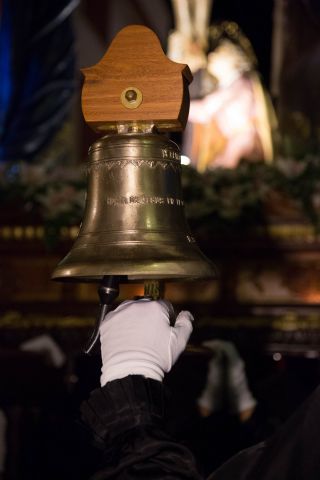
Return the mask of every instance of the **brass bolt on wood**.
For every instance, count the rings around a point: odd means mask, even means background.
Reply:
[[[139,107],[142,102],[142,93],[138,88],[134,87],[127,87],[121,94],[121,102],[123,106],[129,109],[135,109]]]
[[[136,94],[135,90],[131,89],[129,90],[127,90],[125,94],[125,97],[128,102],[134,102],[137,98],[137,92]]]

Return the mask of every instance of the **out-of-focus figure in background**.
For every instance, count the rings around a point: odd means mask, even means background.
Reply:
[[[204,471],[207,475],[237,452],[262,440],[272,433],[274,428],[262,407],[257,401],[251,391],[247,377],[245,364],[233,342],[218,339],[203,341],[204,346],[213,352],[208,364],[205,383],[196,400],[196,407],[199,416],[194,425],[194,429],[197,433],[195,442],[190,435],[189,443]]]
[[[184,151],[191,159],[200,172],[213,167],[235,167],[241,159],[271,161],[273,156],[271,130],[266,97],[258,76],[253,69],[249,59],[238,45],[229,40],[222,40],[216,49],[208,54],[208,61],[205,82],[211,89],[203,98],[191,101],[188,127],[184,137]]]
[[[201,172],[209,168],[221,167],[234,168],[241,159],[271,161],[273,157],[272,130],[276,125],[275,117],[271,103],[265,92],[256,69],[257,61],[249,40],[241,31],[235,22],[225,22],[209,27],[209,21],[212,2],[208,0],[197,2],[190,0],[174,0],[173,4],[176,22],[176,30],[170,35],[168,45],[168,56],[172,59],[189,65],[195,78],[194,84],[191,88],[191,101],[188,125],[184,135],[183,152]]]
[[[253,413],[257,403],[250,390],[248,384],[245,369],[245,365],[236,348],[233,343],[220,340],[211,340],[204,342],[204,345],[212,350],[213,356],[209,363],[206,385],[197,402],[200,415],[206,417],[218,411],[227,406],[230,413],[238,415],[240,421],[246,421]]]

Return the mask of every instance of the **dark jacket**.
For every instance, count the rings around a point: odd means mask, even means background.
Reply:
[[[82,407],[82,418],[93,433],[98,446],[103,449],[103,464],[99,472],[92,476],[94,480],[114,479],[147,480],[199,479],[203,478],[198,472],[193,456],[186,447],[172,440],[166,433],[164,429],[165,397],[163,385],[156,381],[138,376],[129,376],[123,379],[112,381],[102,388],[94,391]],[[314,393],[286,423],[268,440],[239,453],[209,476],[208,480],[317,480],[320,476],[320,444],[319,440],[320,424],[320,386]]]

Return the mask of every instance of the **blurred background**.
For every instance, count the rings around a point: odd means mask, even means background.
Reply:
[[[152,0],[28,0],[0,0],[0,441],[0,479],[86,479],[99,463],[99,453],[89,447],[87,435],[78,420],[78,407],[91,390],[99,385],[100,356],[85,357],[81,351],[91,332],[99,304],[95,285],[54,283],[49,280],[55,266],[68,251],[76,238],[83,213],[86,188],[86,158],[89,145],[98,137],[83,121],[80,104],[82,77],[80,69],[99,62],[116,33],[127,24],[144,24],[156,32],[167,55],[174,61],[188,64],[195,78],[190,87],[191,105],[186,131],[170,135],[182,147],[182,180],[188,223],[202,250],[219,266],[220,276],[216,281],[165,285],[165,297],[172,301],[176,310],[189,308],[196,318],[192,344],[166,379],[172,393],[171,408],[168,413],[168,427],[177,438],[190,446],[203,473],[211,471],[234,453],[274,432],[319,383],[320,308],[320,260],[319,241],[320,219],[320,5],[318,0]],[[144,286],[123,286],[119,300],[141,293]]]

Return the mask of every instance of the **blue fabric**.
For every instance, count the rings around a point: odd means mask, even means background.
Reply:
[[[12,40],[10,10],[10,0],[2,0],[2,14],[0,18],[0,95],[0,139],[5,128],[4,127],[7,113],[9,108],[12,90],[11,75],[11,46]],[[1,150],[0,151],[0,159],[1,157]],[[0,148],[1,149],[1,143]]]
[[[0,162],[13,162],[21,159],[31,162],[52,137],[70,111],[70,103],[75,87],[75,63],[74,42],[71,15],[79,0],[27,0],[3,0],[0,39],[0,64],[1,68],[0,95]]]

